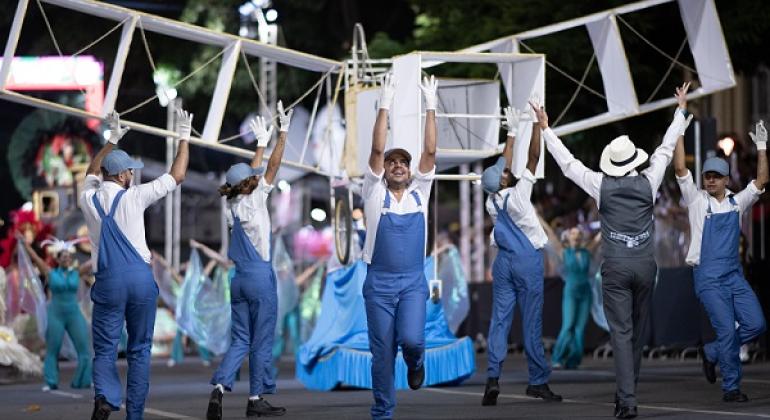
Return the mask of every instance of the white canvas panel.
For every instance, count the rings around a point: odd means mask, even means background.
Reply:
[[[613,114],[630,115],[638,112],[638,102],[624,48],[614,16],[610,15],[602,20],[591,22],[586,25],[594,49],[601,74],[609,112]]]
[[[713,0],[679,0],[678,4],[683,21],[701,85],[706,91],[713,91],[727,88],[735,84],[733,70],[720,23]]]
[[[393,63],[393,74],[396,80],[396,91],[393,105],[390,111],[390,127],[392,135],[389,140],[385,150],[396,147],[406,149],[413,157],[411,170],[415,172],[422,150],[423,136],[421,120],[421,113],[423,109],[422,94],[419,86],[421,77],[420,54],[410,54],[394,58]]]

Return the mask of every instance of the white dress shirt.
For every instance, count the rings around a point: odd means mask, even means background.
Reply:
[[[364,263],[371,264],[378,226],[383,207],[386,194],[391,194],[389,213],[400,215],[422,211],[425,219],[425,239],[423,243],[427,242],[428,224],[428,207],[432,183],[435,176],[435,165],[432,170],[423,174],[417,168],[410,184],[402,195],[400,203],[386,186],[386,182],[383,177],[384,171],[380,174],[375,174],[370,167],[364,177],[362,192],[364,200],[364,211],[366,223],[366,236],[362,256]],[[411,192],[415,190],[421,201],[421,209],[417,204]],[[397,243],[392,246],[399,246]]]
[[[547,148],[561,169],[565,176],[574,182],[596,201],[598,209],[600,207],[601,186],[604,173],[596,172],[589,169],[572,155],[550,127],[542,132]],[[665,134],[662,142],[649,159],[649,167],[640,172],[651,184],[653,201],[654,203],[659,188],[663,180],[667,166],[669,165],[673,156],[673,151],[685,120],[684,113],[677,109],[673,120]],[[637,171],[632,171],[628,176],[638,176]]]
[[[151,182],[129,187],[119,203],[113,218],[123,234],[134,247],[143,260],[149,264],[151,260],[151,253],[147,245],[145,236],[144,215],[145,209],[174,190],[178,184],[170,174],[164,174]],[[98,253],[101,225],[102,221],[93,203],[92,198],[95,194],[106,215],[109,214],[115,196],[124,188],[115,182],[103,181],[98,176],[90,174],[85,177],[83,189],[79,198],[79,206],[83,212],[87,227],[90,241],[92,245],[91,257],[94,273],[98,268]]]
[[[487,197],[486,204],[486,209],[495,224],[497,217],[497,210],[494,205],[494,200],[502,211],[504,207],[504,201],[506,196],[508,196],[507,212],[514,223],[527,237],[530,241],[535,249],[542,249],[548,241],[547,236],[539,220],[534,207],[531,202],[531,197],[533,186],[536,181],[535,176],[526,168],[517,183],[514,187],[501,190],[496,194],[491,194]],[[490,242],[492,246],[497,246],[494,237],[494,229],[493,229]]]
[[[724,199],[720,202],[706,191],[698,188],[694,182],[692,175],[689,171],[684,177],[677,177],[684,202],[688,209],[688,215],[690,227],[690,245],[686,259],[687,264],[693,266],[699,264],[703,229],[708,208],[710,205],[712,213],[723,213],[735,210],[728,197],[733,193],[727,190]],[[752,180],[746,188],[734,195],[734,199],[738,208],[740,222],[740,216],[756,202],[764,191],[758,189]]]
[[[228,224],[231,228],[234,222],[230,211],[234,209],[235,214],[239,217],[242,226],[247,236],[263,260],[270,261],[270,252],[271,220],[267,205],[267,199],[274,186],[268,183],[261,177],[256,188],[248,195],[243,194],[227,201],[227,209],[226,216]]]

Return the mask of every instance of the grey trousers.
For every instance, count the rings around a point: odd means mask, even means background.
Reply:
[[[623,406],[637,406],[636,387],[639,375],[645,333],[650,312],[652,293],[657,270],[657,266],[653,256],[643,258],[605,258],[601,266],[603,297],[603,306],[610,330],[611,342],[615,364],[616,386],[616,400]]]

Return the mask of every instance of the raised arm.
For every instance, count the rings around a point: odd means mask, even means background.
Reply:
[[[47,263],[37,254],[30,244],[28,244],[23,236],[18,232],[16,232],[16,237],[18,246],[23,246],[27,252],[33,264],[37,267],[41,274],[47,278],[49,276],[51,269]]]
[[[513,150],[515,143],[515,137],[519,122],[521,113],[520,111],[510,106],[503,109],[504,119],[503,124],[503,128],[507,129],[506,141],[502,155],[505,161],[505,165],[504,172],[509,171],[512,166],[513,154]]]
[[[183,279],[178,271],[173,268],[168,262],[165,258],[155,251],[151,251],[153,258],[159,262],[171,275],[177,284],[183,284]]]
[[[178,185],[182,183],[185,178],[189,160],[189,146],[188,142],[190,138],[192,127],[193,114],[187,112],[182,109],[176,109],[176,129],[179,139],[177,146],[177,153],[170,170],[169,173],[174,179]]]
[[[424,140],[424,147],[420,157],[419,170],[422,173],[427,173],[433,170],[435,166],[436,154],[436,135],[437,131],[435,114],[437,106],[437,82],[432,74],[429,79],[426,76],[420,86],[425,98],[426,108],[426,114]]]
[[[285,112],[281,101],[278,101],[277,109],[279,116],[280,130],[277,142],[271,153],[264,176],[265,183],[272,185],[274,180],[281,165],[281,161],[284,153],[287,136],[290,124],[290,120],[294,110],[291,110],[287,113]]]
[[[590,196],[599,203],[602,174],[588,169],[584,164],[573,156],[554,132],[549,127],[548,116],[543,107],[532,107],[543,133],[542,134],[548,150],[566,177],[574,182]]]
[[[228,259],[218,252],[195,240],[191,239],[190,242],[190,247],[198,249],[202,252],[210,259],[216,261],[217,263],[226,267],[230,267],[232,264]]]
[[[678,102],[678,106],[673,119],[665,134],[662,142],[651,156],[649,160],[649,167],[642,172],[648,179],[652,187],[653,196],[655,196],[663,180],[667,166],[671,163],[672,157],[678,138],[684,135],[689,124],[692,119],[692,115],[685,118],[687,107],[687,92],[690,86],[690,82],[686,82],[680,87],[677,86],[675,96]]]
[[[768,181],[768,163],[766,150],[768,135],[767,131],[764,125],[764,121],[760,120],[755,127],[755,133],[748,133],[755,144],[757,149],[757,175],[755,180],[753,181],[758,190],[763,190]]]
[[[687,175],[688,170],[686,166],[686,160],[684,144],[684,136],[678,136],[676,146],[674,152],[674,167],[675,173],[677,177],[683,177]]]
[[[94,157],[88,167],[86,173],[89,175],[100,175],[101,164],[105,156],[116,147],[119,141],[130,128],[128,127],[120,127],[119,113],[112,111],[105,120],[108,125],[110,134],[107,140],[107,142]]]
[[[543,129],[543,125],[538,121],[533,123],[528,154],[528,158],[527,167],[531,174],[535,174],[538,163],[540,159],[541,149],[541,130]],[[537,108],[544,109],[537,99],[534,99],[529,102],[533,108]],[[533,118],[536,118],[536,114],[532,113]],[[547,127],[547,119],[544,126]]]
[[[395,92],[395,80],[391,74],[387,73],[384,77],[381,86],[381,92],[378,111],[373,131],[373,136],[369,160],[369,164],[371,171],[379,176],[384,172],[384,153],[387,140],[388,120],[389,109],[392,105],[393,99]]]

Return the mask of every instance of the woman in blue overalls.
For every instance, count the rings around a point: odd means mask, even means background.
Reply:
[[[421,85],[425,100],[425,127],[424,144],[416,177],[411,177],[411,154],[403,148],[392,148],[386,152],[388,114],[395,92],[395,81],[388,73],[383,82],[369,160],[369,169],[364,181],[363,191],[367,230],[362,260],[369,264],[363,291],[366,310],[369,342],[372,355],[372,383],[374,402],[370,412],[373,419],[392,419],[395,403],[395,359],[400,345],[407,368],[407,378],[410,388],[419,389],[424,381],[425,369],[423,364],[425,319],[428,290],[424,273],[426,234],[426,213],[433,177],[435,172],[437,83],[433,77],[425,79]]]
[[[582,245],[582,232],[578,227],[574,227],[564,232],[563,239],[564,245],[556,241],[552,241],[557,249],[561,248],[562,268],[562,276],[564,283],[562,305],[562,326],[552,353],[552,363],[554,368],[576,369],[581,364],[584,348],[583,340],[585,328],[590,314],[592,299],[592,292],[589,280],[589,272],[592,256],[590,250]],[[551,228],[545,224],[546,232]]]
[[[238,371],[245,356],[249,355],[249,371],[250,393],[246,411],[246,416],[280,416],[286,413],[286,408],[272,406],[261,395],[275,393],[272,360],[272,351],[277,313],[277,296],[276,277],[270,261],[270,217],[267,207],[267,198],[280,165],[284,149],[292,111],[286,114],[280,101],[278,107],[280,126],[280,135],[264,171],[259,167],[265,147],[270,139],[273,128],[268,129],[263,118],[259,117],[251,121],[250,125],[257,139],[257,149],[250,165],[242,163],[231,166],[226,175],[226,184],[220,188],[220,193],[228,198],[227,205],[231,218],[231,238],[229,244],[228,257],[235,263],[235,274],[231,280],[231,345],[209,383],[215,386],[211,393],[207,410],[207,420],[218,420],[222,418],[222,399],[224,391],[231,391]]]
[[[674,164],[678,182],[688,209],[692,236],[687,258],[688,264],[694,265],[694,286],[696,294],[703,304],[718,338],[699,349],[705,376],[709,383],[716,382],[715,365],[719,365],[722,376],[723,402],[746,402],[749,398],[740,391],[741,375],[740,346],[755,339],[766,330],[766,324],[759,301],[744,276],[740,260],[739,246],[740,238],[740,214],[750,209],[758,199],[768,181],[768,167],[766,151],[767,132],[762,121],[756,125],[756,133],[749,133],[757,146],[757,179],[752,182],[741,192],[733,194],[725,189],[729,179],[729,166],[724,159],[713,157],[706,160],[702,168],[704,191],[697,188],[686,166],[683,137],[679,137],[674,156]],[[698,256],[697,239],[700,235],[700,247]]]
[[[515,305],[519,303],[521,309],[524,340],[529,371],[529,384],[525,391],[527,395],[549,401],[561,401],[561,396],[553,393],[547,385],[551,371],[545,358],[541,335],[544,279],[543,257],[542,250],[548,240],[531,201],[532,186],[536,180],[534,176],[541,154],[540,123],[532,123],[526,167],[522,172],[521,179],[514,185],[514,177],[510,170],[512,164],[515,135],[519,127],[519,112],[509,106],[505,111],[505,126],[508,130],[503,156],[499,158],[495,165],[485,169],[481,179],[484,190],[490,194],[487,201],[487,209],[494,221],[493,236],[498,252],[492,267],[493,281],[493,305],[488,337],[488,377],[482,402],[483,406],[495,405],[500,391],[499,380],[507,350],[508,338]],[[531,107],[541,107],[534,100]]]
[[[91,270],[90,263],[85,263],[78,268],[73,257],[75,252],[74,242],[55,239],[44,241],[43,245],[49,244],[48,248],[50,253],[56,257],[57,268],[50,268],[46,263],[22,237],[18,242],[23,244],[31,258],[40,271],[41,275],[46,279],[51,298],[47,308],[47,326],[45,334],[46,352],[44,367],[45,390],[57,389],[59,381],[58,359],[65,332],[69,335],[77,353],[77,366],[71,382],[71,388],[90,388],[92,380],[92,365],[88,325],[80,309],[77,296],[81,277]]]

